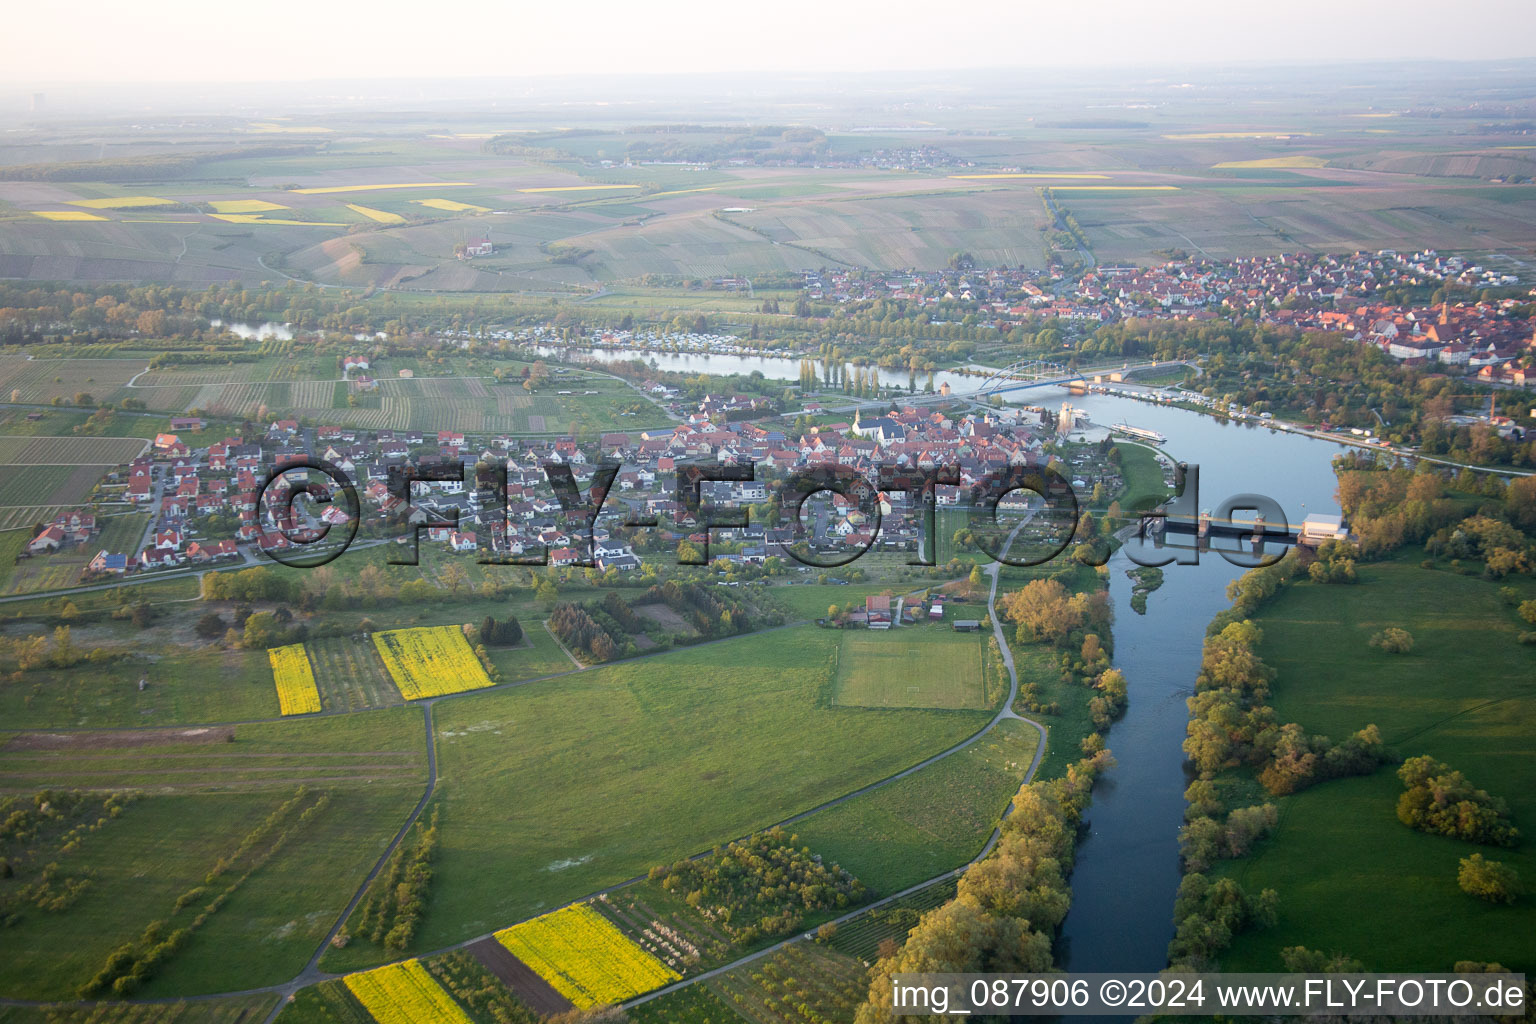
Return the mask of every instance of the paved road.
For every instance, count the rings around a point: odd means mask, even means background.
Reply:
[[[986,726],[969,739],[890,778],[788,819],[783,824],[787,824],[908,775],[971,745],[991,731],[1002,721],[1012,719],[1026,722],[1036,730],[1039,736],[1034,755],[1020,785],[1033,779],[1047,747],[1047,731],[1041,724],[1012,712],[1019,685],[1014,660],[997,616],[995,603],[1003,563],[994,561],[986,571],[991,577],[988,601],[988,611],[1010,681],[1009,693],[1000,710]],[[961,875],[970,867],[990,854],[1001,835],[1002,823],[1015,809],[1011,801],[980,852],[968,863],[859,908],[833,920],[832,924],[839,926],[943,880]],[[803,938],[795,935],[778,943],[718,967],[641,996],[622,1004],[626,1008],[644,1003],[767,957]],[[1029,520],[1019,523],[1008,536],[1000,553],[1005,554],[1018,533]]]
[[[241,561],[194,569],[148,572],[100,583],[0,597],[0,604],[22,601],[42,600],[134,585],[186,578],[199,578],[209,573],[247,568],[253,566],[271,566],[279,563],[260,557],[249,547],[240,547]],[[349,547],[348,551],[359,550],[391,542],[388,539],[373,539],[357,542]],[[136,558],[138,552],[132,552],[129,557]]]

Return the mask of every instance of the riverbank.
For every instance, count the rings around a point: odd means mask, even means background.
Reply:
[[[1507,803],[1527,838],[1514,849],[1487,847],[1411,830],[1396,819],[1395,804],[1403,788],[1390,764],[1367,776],[1327,781],[1293,795],[1273,797],[1280,815],[1276,833],[1243,859],[1220,862],[1212,873],[1238,881],[1248,892],[1272,887],[1280,894],[1275,927],[1239,935],[1221,961],[1226,970],[1279,971],[1281,950],[1296,945],[1354,957],[1371,970],[1449,970],[1457,960],[1497,961],[1516,971],[1536,972],[1536,901],[1528,897],[1509,907],[1485,902],[1458,889],[1458,862],[1476,852],[1514,868],[1528,883],[1536,880],[1536,765],[1530,755],[1530,737],[1536,734],[1536,683],[1532,682],[1532,647],[1519,641],[1525,629],[1504,589],[1527,601],[1536,596],[1536,580],[1527,575],[1488,580],[1471,564],[1456,572],[1445,559],[1423,567],[1423,548],[1408,548],[1383,561],[1359,566],[1356,586],[1293,582],[1253,617],[1265,634],[1258,653],[1276,672],[1272,701],[1277,718],[1338,739],[1374,721],[1395,760],[1429,753]],[[1389,654],[1369,645],[1371,635],[1388,627],[1405,628],[1414,640],[1409,654]],[[1233,787],[1254,786],[1238,772]]]

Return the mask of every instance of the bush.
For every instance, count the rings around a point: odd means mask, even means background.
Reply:
[[[1459,863],[1458,884],[1462,891],[1489,902],[1514,904],[1522,892],[1517,871],[1500,862],[1485,860],[1481,854],[1474,854],[1470,857],[1461,859]]]
[[[1525,622],[1536,625],[1536,599],[1524,601],[1518,605],[1518,613]]]
[[[1390,627],[1373,635],[1369,642],[1371,646],[1381,649],[1384,653],[1393,654],[1406,654],[1411,652],[1414,642],[1412,635],[1408,631],[1395,627]]]
[[[1518,843],[1520,834],[1508,819],[1508,809],[1504,801],[1474,787],[1462,774],[1426,755],[1405,760],[1398,773],[1406,788],[1397,804],[1397,817],[1405,824],[1418,830],[1486,845],[1513,846]]]

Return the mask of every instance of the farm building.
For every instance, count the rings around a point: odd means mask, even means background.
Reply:
[[[952,624],[953,630],[957,632],[976,632],[980,630],[980,622],[977,620],[955,620]]]
[[[869,629],[890,629],[892,624],[891,599],[884,595],[872,595],[866,598],[866,620]]]
[[[48,525],[28,544],[28,551],[34,554],[57,551],[63,543],[65,538],[64,531],[56,525]]]
[[[465,243],[459,254],[459,259],[472,259],[476,257],[494,255],[495,251],[494,246],[487,233],[480,242]]]

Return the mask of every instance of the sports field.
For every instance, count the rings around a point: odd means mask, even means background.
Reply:
[[[887,630],[851,630],[843,632],[832,699],[837,706],[882,708],[984,709],[986,704],[982,670],[983,637],[976,633],[955,633],[946,625],[920,625]]]

